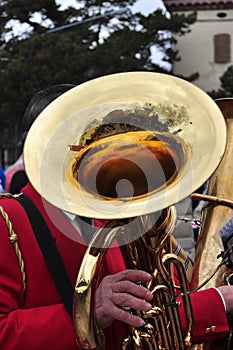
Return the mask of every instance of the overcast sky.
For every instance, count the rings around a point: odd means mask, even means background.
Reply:
[[[164,5],[162,0],[138,0],[135,6],[134,5],[135,10],[143,12],[143,14],[147,14],[154,11],[158,8],[160,8],[164,9]]]
[[[147,14],[154,11],[158,8],[163,8],[164,10],[164,5],[162,0],[138,0],[135,6],[134,7],[136,12],[139,11],[143,12],[143,14]],[[74,0],[56,0],[57,4],[60,4],[66,6],[71,5],[75,5],[73,4],[78,3]]]

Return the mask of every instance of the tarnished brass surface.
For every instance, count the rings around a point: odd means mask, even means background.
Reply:
[[[227,144],[224,156],[217,169],[208,182],[208,194],[216,197],[216,203],[211,201],[209,205],[204,206],[202,222],[203,229],[201,231],[195,259],[195,267],[193,281],[193,286],[196,286],[200,284],[212,274],[215,268],[220,261],[217,257],[223,249],[222,241],[219,232],[222,227],[230,218],[233,214],[233,210],[227,202],[233,201],[233,165],[232,161],[233,143],[233,99],[219,99],[216,102],[223,112],[226,122],[227,128]],[[219,285],[219,274],[216,274],[204,288]],[[225,199],[226,203],[224,204]]]
[[[224,156],[217,169],[208,182],[208,191],[207,195],[211,196],[208,205],[208,198],[203,197],[207,204],[204,208],[202,219],[202,228],[200,232],[198,245],[196,252],[195,261],[192,284],[192,288],[195,288],[200,285],[211,276],[219,264],[221,259],[217,259],[221,251],[224,250],[221,238],[219,233],[224,224],[233,216],[233,165],[232,161],[233,143],[233,98],[215,100],[224,115],[227,127],[227,143]],[[222,266],[202,289],[205,289],[209,287],[216,287],[220,285],[227,284],[224,277],[228,267]],[[206,349],[206,345],[202,344],[197,347],[193,350]]]

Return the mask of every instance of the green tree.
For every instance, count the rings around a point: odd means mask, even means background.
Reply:
[[[2,127],[0,131],[0,149],[13,147],[13,150],[20,139],[20,127],[22,118],[26,105],[35,92],[50,85],[64,82],[78,84],[93,78],[107,74],[126,71],[143,70],[171,73],[173,72],[152,59],[151,51],[154,46],[164,54],[164,62],[172,63],[179,59],[178,52],[173,50],[174,34],[184,35],[189,29],[189,25],[195,21],[195,15],[180,16],[172,14],[170,18],[160,9],[149,15],[145,16],[140,13],[132,13],[130,6],[134,4],[137,0],[123,0],[113,1],[87,0],[77,1],[78,8],[71,7],[64,9],[57,5],[55,0],[42,0],[38,1],[24,0],[0,1],[0,72],[1,93],[0,98],[0,120]],[[82,24],[61,30],[48,33],[49,29],[67,25],[82,20]],[[128,9],[120,14],[100,16],[109,12]],[[20,34],[15,34],[15,28],[20,28]]]
[[[233,67],[232,65],[228,67],[228,68],[223,74],[220,78],[220,81],[221,85],[219,90],[213,90],[207,93],[214,99],[221,98],[232,97],[233,95]]]

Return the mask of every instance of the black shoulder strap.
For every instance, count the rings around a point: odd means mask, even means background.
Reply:
[[[59,253],[54,239],[43,217],[38,209],[30,199],[22,194],[18,199],[21,204],[24,208],[27,214],[34,232],[36,238],[41,250],[50,272],[52,276],[60,296],[61,297],[66,308],[66,309],[72,318],[73,290],[73,288],[67,272],[63,262]]]

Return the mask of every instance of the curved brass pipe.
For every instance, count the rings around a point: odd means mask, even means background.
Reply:
[[[152,274],[152,279],[147,283],[147,287],[153,294],[152,309],[148,312],[141,312],[135,310],[133,311],[145,320],[145,325],[139,329],[129,326],[129,336],[123,340],[122,347],[123,350],[132,349],[161,349],[172,350],[176,349],[183,350],[191,346],[190,342],[193,325],[192,308],[189,296],[187,292],[188,288],[185,271],[182,263],[177,256],[171,253],[170,248],[169,239],[173,232],[176,224],[176,212],[173,206],[162,212],[161,217],[152,225],[154,221],[153,214],[146,215],[137,219],[135,225],[129,226],[131,230],[138,229],[146,233],[142,236],[131,242],[121,246],[122,253],[128,269],[142,269]],[[74,314],[77,337],[77,341],[80,349],[104,349],[104,337],[102,332],[98,328],[95,321],[94,312],[93,294],[96,287],[95,278],[96,268],[101,269],[101,265],[108,248],[113,240],[119,237],[121,238],[121,245],[131,231],[125,232],[124,223],[117,220],[109,222],[97,231],[86,252],[79,272],[75,289],[74,310]],[[185,336],[183,336],[182,328],[176,299],[177,295],[176,286],[173,280],[171,270],[174,265],[180,279],[182,297],[186,308],[187,331]]]
[[[97,265],[101,264],[103,260],[108,248],[113,240],[121,230],[120,221],[108,221],[104,226],[97,231],[90,243],[87,249],[79,271],[75,287],[74,298],[74,316],[77,338],[77,342],[81,350],[82,349],[104,349],[105,347],[104,336],[101,330],[97,326],[95,320],[93,308],[94,307],[93,298],[93,290],[95,290],[94,278],[96,271]],[[103,230],[105,234],[102,234]]]

